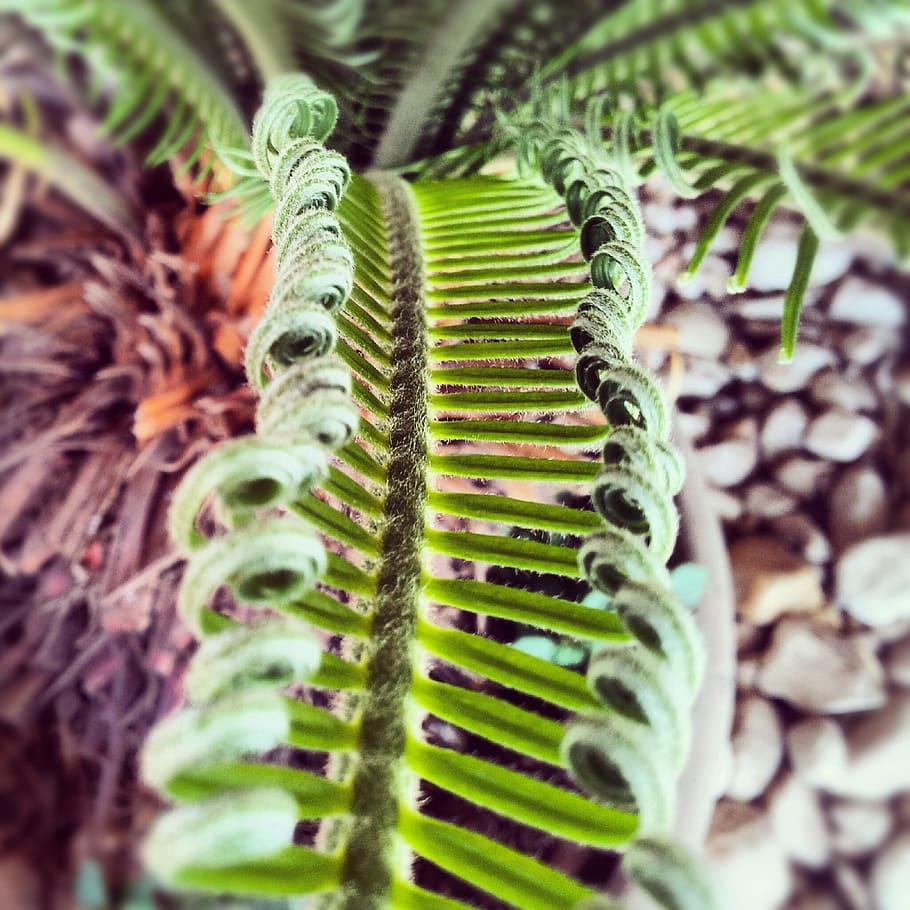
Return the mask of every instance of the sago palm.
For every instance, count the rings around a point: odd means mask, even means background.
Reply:
[[[187,167],[236,174],[231,190],[246,218],[271,217],[276,279],[268,307],[246,346],[247,377],[260,396],[256,434],[228,441],[189,469],[170,508],[172,539],[189,557],[179,601],[181,615],[203,639],[187,677],[187,705],[153,730],[142,754],[144,778],[180,804],[155,825],[144,851],[153,870],[175,886],[349,908],[608,908],[609,855],[620,851],[629,877],[669,908],[713,906],[695,862],[673,842],[675,785],[693,737],[689,712],[705,666],[693,615],[675,596],[666,565],[674,550],[682,467],[660,386],[632,355],[635,331],[648,309],[650,278],[634,187],[656,168],[682,197],[709,194],[710,210],[687,271],[694,273],[733,210],[751,204],[730,291],[743,289],[762,230],[778,205],[795,207],[804,222],[782,327],[783,355],[794,349],[801,303],[820,241],[869,224],[905,258],[910,244],[910,121],[899,50],[907,3],[797,0],[577,2],[354,3],[1,0],[55,46],[79,54],[110,99],[105,126],[123,139],[153,135],[150,164],[179,154]],[[574,665],[563,666],[513,646],[528,631],[579,644]],[[11,130],[5,154],[40,168],[42,155]],[[89,194],[109,221],[130,230],[114,203]]]

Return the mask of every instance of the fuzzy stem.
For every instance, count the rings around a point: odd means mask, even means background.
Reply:
[[[375,910],[386,905],[391,884],[393,840],[405,772],[402,763],[407,725],[406,708],[412,673],[412,656],[422,577],[422,553],[425,527],[427,452],[427,336],[425,318],[425,283],[417,217],[410,189],[401,179],[387,174],[374,174],[372,180],[379,194],[388,232],[394,302],[392,352],[393,371],[391,389],[387,491],[374,617],[374,634],[368,666],[366,692],[362,714],[359,759],[354,778],[352,812],[354,820],[343,872],[344,910]]]

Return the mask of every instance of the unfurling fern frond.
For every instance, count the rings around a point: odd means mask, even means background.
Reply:
[[[219,587],[229,586],[241,602],[280,607],[304,595],[327,569],[327,556],[321,540],[295,517],[262,515],[264,509],[290,503],[327,474],[326,450],[346,444],[355,432],[359,414],[351,401],[348,369],[328,355],[326,346],[304,343],[299,319],[286,319],[296,302],[331,315],[350,290],[353,266],[334,214],[349,176],[345,160],[320,145],[334,124],[334,101],[316,91],[306,76],[280,78],[268,91],[262,115],[254,123],[252,159],[269,184],[278,208],[277,224],[318,222],[321,232],[276,231],[277,280],[248,362],[251,382],[262,393],[255,437],[226,442],[197,463],[180,484],[170,512],[173,541],[191,555],[177,603],[181,616],[199,633],[216,632],[197,652],[188,677],[187,692],[194,705],[171,717],[154,730],[143,752],[144,779],[180,799],[199,795],[192,782],[196,773],[226,767],[240,794],[218,797],[168,814],[158,822],[145,847],[150,866],[174,883],[205,886],[207,869],[233,866],[271,855],[290,845],[299,812],[293,785],[313,783],[305,773],[277,775],[292,791],[269,785],[269,777],[252,765],[231,768],[247,754],[275,748],[307,721],[275,688],[314,677],[320,666],[320,651],[307,627],[291,617],[267,619],[247,627],[224,626],[208,608]],[[215,518],[229,530],[210,539],[197,527],[206,502],[214,498]],[[329,291],[309,273],[325,261],[327,248],[338,280]],[[329,322],[328,338],[334,342],[334,326]]]
[[[250,895],[311,895],[316,906],[351,909],[466,910],[481,891],[522,910],[581,907],[596,892],[545,861],[557,847],[629,850],[650,868],[684,869],[680,854],[666,844],[675,774],[687,750],[691,695],[699,684],[703,649],[690,616],[668,590],[665,563],[677,531],[672,497],[683,479],[679,457],[667,438],[666,407],[654,380],[633,361],[630,345],[649,298],[639,213],[616,166],[576,134],[559,134],[540,149],[546,173],[566,196],[571,219],[581,226],[595,289],[586,280],[587,265],[567,250],[579,240],[555,194],[538,182],[476,179],[410,185],[386,172],[353,178],[342,201],[347,170],[311,133],[319,94],[302,78],[271,83],[253,135],[253,157],[275,196],[276,287],[246,355],[250,382],[262,392],[255,437],[217,448],[187,474],[172,505],[171,530],[191,556],[180,597],[180,613],[206,637],[191,665],[187,688],[191,705],[162,722],[144,749],[145,778],[184,805],[159,821],[146,846],[151,866],[177,886]],[[595,644],[586,677],[469,630],[480,618],[556,631]],[[229,586],[239,602],[276,611],[245,626],[226,616],[215,592]],[[485,819],[536,831],[534,857],[507,845]],[[700,892],[679,870],[658,898],[676,907]],[[439,789],[472,807],[464,817],[438,821],[432,804]],[[431,892],[420,870],[427,861],[442,870],[458,898]],[[595,512],[563,504],[566,487],[588,492],[593,482]],[[609,595],[609,611],[583,605],[589,585]],[[314,753],[283,766],[256,754],[287,755],[288,746]],[[309,625],[338,637],[319,655]],[[306,703],[278,691],[303,682],[313,697]],[[451,736],[474,738],[472,755],[449,749]],[[292,832],[294,818],[318,822],[318,832]],[[282,503],[294,516],[262,512]]]
[[[682,482],[681,457],[667,441],[666,405],[651,376],[632,363],[630,340],[647,309],[650,294],[648,265],[642,249],[643,229],[621,173],[598,146],[584,142],[578,134],[563,133],[544,140],[539,154],[544,177],[565,196],[570,217],[581,226],[582,245],[596,289],[583,303],[571,334],[578,351],[577,375],[582,392],[599,403],[613,431],[607,441],[605,470],[595,479],[592,499],[606,526],[588,537],[578,556],[592,586],[606,595],[638,644],[609,645],[591,657],[588,678],[592,691],[611,711],[576,719],[570,724],[562,748],[578,781],[606,802],[638,813],[640,833],[664,832],[673,817],[673,782],[688,751],[690,709],[701,678],[703,653],[691,615],[675,598],[663,565],[673,549],[678,518],[671,500]]]

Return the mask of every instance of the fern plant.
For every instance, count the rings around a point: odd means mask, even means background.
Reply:
[[[190,558],[178,606],[203,640],[186,683],[189,705],[154,730],[143,753],[143,775],[181,805],[161,818],[145,848],[149,863],[167,882],[194,889],[307,900],[322,907],[456,909],[494,897],[513,908],[612,908],[603,877],[564,868],[567,845],[622,852],[627,875],[667,907],[709,907],[713,899],[691,859],[669,841],[675,780],[693,734],[688,714],[705,659],[692,615],[672,594],[666,567],[678,525],[672,499],[683,479],[659,385],[631,357],[634,333],[647,308],[650,281],[634,187],[656,167],[683,197],[714,191],[712,210],[688,268],[693,273],[735,207],[754,202],[731,291],[743,287],[760,233],[779,204],[795,205],[806,222],[784,316],[782,351],[790,354],[818,242],[869,221],[905,256],[908,232],[907,120],[900,67],[881,65],[908,12],[903,1],[633,0],[611,4],[524,2],[441,4],[267,2],[256,8],[221,0],[186,7],[163,0],[1,0],[62,49],[79,51],[102,83],[116,74],[106,126],[125,138],[148,132],[153,163],[178,151],[189,168],[211,149],[240,176],[235,191],[257,217],[272,207],[276,287],[247,348],[247,378],[261,395],[255,436],[227,443],[190,469],[174,501],[171,533]],[[583,641],[590,656],[584,674],[543,660],[481,632],[501,620]],[[338,100],[301,75],[272,78],[246,141],[242,73],[226,64],[227,47],[263,79],[301,67]],[[517,150],[522,170],[503,179],[477,173],[497,154]],[[538,833],[525,853],[503,842],[501,830]],[[439,792],[464,812],[440,819]],[[544,42],[548,57],[538,68],[527,50]],[[348,161],[385,168],[352,175]]]

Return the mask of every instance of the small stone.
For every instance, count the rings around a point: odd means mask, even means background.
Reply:
[[[751,484],[746,491],[743,500],[744,509],[746,513],[757,518],[776,518],[787,515],[795,510],[797,503],[793,497],[770,483],[761,482]]]
[[[888,846],[876,859],[871,869],[870,882],[875,904],[876,910],[907,910],[910,887],[910,831],[906,831],[891,842]]]
[[[722,907],[734,907],[738,910],[778,910],[785,904],[791,889],[792,881],[790,866],[784,851],[777,842],[767,816],[740,804],[722,802],[718,807],[705,849],[705,858],[709,872],[716,883]]]
[[[757,463],[757,445],[755,439],[732,438],[698,448],[697,455],[702,472],[707,482],[717,487],[730,487],[742,482],[751,474]]]
[[[648,202],[643,207],[642,213],[646,227],[659,234],[671,234],[676,231],[690,231],[696,226],[698,218],[696,210],[691,206],[676,206],[654,202]]]
[[[770,409],[763,422],[760,434],[760,447],[764,457],[770,459],[783,452],[801,448],[809,420],[805,407],[796,399],[786,399]]]
[[[910,638],[905,638],[892,646],[888,651],[884,662],[886,673],[891,683],[899,687],[910,688]]]
[[[786,734],[787,753],[794,769],[810,786],[827,789],[831,781],[841,780],[845,777],[848,760],[847,742],[841,726],[829,717],[811,717],[791,725]]]
[[[643,242],[643,247],[645,255],[648,260],[652,265],[656,265],[669,251],[672,244],[670,240],[653,232],[650,231],[646,233]]]
[[[832,843],[835,851],[842,855],[853,858],[868,854],[875,850],[884,842],[892,827],[892,817],[889,808],[885,803],[854,800],[838,800],[829,807],[828,814],[832,829]]]
[[[732,267],[726,260],[710,252],[705,258],[692,278],[684,275],[677,281],[676,290],[678,295],[687,300],[697,300],[707,295],[717,300],[724,300],[728,295],[727,285],[732,273]],[[691,255],[688,251],[691,245],[687,245],[682,251],[687,260]]]
[[[821,406],[835,406],[851,412],[867,411],[871,412],[877,410],[878,402],[875,392],[871,385],[860,377],[848,377],[834,369],[829,369],[816,374],[812,379],[809,386],[810,395],[815,403]]]
[[[711,359],[716,359],[722,356],[727,346],[730,333],[725,321],[713,306],[701,302],[689,301],[676,306],[664,315],[664,321],[677,329],[677,348],[684,354]]]
[[[910,635],[910,617],[906,617],[884,625],[873,627],[870,631],[876,642],[881,646],[887,646],[901,641]]]
[[[894,347],[896,338],[893,331],[872,327],[859,327],[846,334],[842,339],[841,347],[848,360],[857,365],[866,366],[879,360],[890,350]]]
[[[797,256],[798,234],[788,230],[786,235],[768,233],[757,246],[749,274],[748,283],[751,288],[760,291],[776,291],[788,289],[792,278]],[[847,243],[823,243],[819,249],[811,273],[810,286],[821,286],[836,280],[846,273],[853,259],[853,253]]]
[[[852,462],[863,454],[877,437],[879,432],[877,424],[867,417],[839,409],[832,408],[815,418],[810,425],[806,437],[806,447],[808,451],[823,458],[841,462]]]
[[[776,392],[791,392],[803,389],[818,371],[835,363],[835,355],[827,348],[808,343],[803,343],[798,345],[792,359],[788,362],[782,363],[779,358],[780,352],[777,344],[765,350],[758,358],[759,377],[765,386]]]
[[[817,718],[799,723],[788,730],[786,737],[788,753],[796,771],[809,784],[838,796],[871,801],[887,800],[910,789],[910,763],[906,760],[910,751],[910,694],[898,693],[885,706],[861,719],[847,734],[829,718]]]
[[[783,316],[785,298],[783,294],[765,297],[752,297],[736,301],[732,305],[733,312],[744,319],[757,320],[767,320],[775,325],[779,325]]]
[[[888,288],[851,276],[846,278],[834,294],[829,311],[829,317],[837,321],[869,326],[875,326],[893,330],[902,327],[906,320],[906,307],[904,301]]]
[[[816,869],[823,867],[827,862],[830,852],[830,838],[824,814],[815,791],[794,775],[790,775],[774,788],[770,796],[768,806],[771,824],[777,839],[790,858],[801,865]]]
[[[679,410],[676,415],[675,424],[683,435],[691,442],[697,441],[705,436],[711,428],[711,421],[708,413],[690,412]]]
[[[833,472],[832,466],[829,462],[803,456],[791,456],[774,468],[774,478],[782,488],[800,498],[810,498],[816,495],[825,487],[830,476]]]
[[[712,398],[733,379],[732,373],[726,365],[720,362],[699,357],[690,357],[686,362],[679,388],[679,397]]]
[[[868,710],[882,705],[886,699],[883,670],[867,640],[856,636],[842,637],[832,630],[793,619],[785,619],[776,626],[771,644],[763,659],[757,683],[759,689],[766,695],[779,698],[798,708],[820,714],[832,714]]]
[[[806,561],[815,566],[823,565],[830,560],[832,553],[830,543],[824,533],[815,525],[811,519],[800,511],[773,519],[772,530],[782,543],[801,555]]]
[[[853,795],[870,799],[885,799],[910,788],[910,763],[906,760],[910,752],[910,694],[897,694],[881,709],[863,720],[850,732],[847,738],[850,771],[848,788]]]
[[[785,613],[811,611],[819,608],[824,602],[820,570],[796,557],[774,538],[755,536],[738,541],[729,551],[736,593],[737,606],[741,615],[754,625],[768,625]]]
[[[910,617],[910,532],[873,537],[853,545],[839,558],[836,568],[836,600],[841,607],[861,622],[873,627],[885,625]]]
[[[732,739],[732,772],[726,793],[730,798],[742,801],[750,801],[762,794],[772,779],[781,761],[783,753],[783,736],[781,724],[774,706],[767,700],[754,694],[742,700],[738,706],[736,722]]]
[[[870,227],[862,227],[850,233],[850,244],[858,258],[862,259],[871,269],[875,274],[881,274],[899,267],[898,255],[892,244],[882,242],[882,235]]]
[[[887,528],[888,508],[886,486],[880,474],[869,466],[848,467],[837,479],[831,490],[828,505],[828,527],[831,540],[837,550],[842,550],[850,545],[868,537],[881,534]]]

